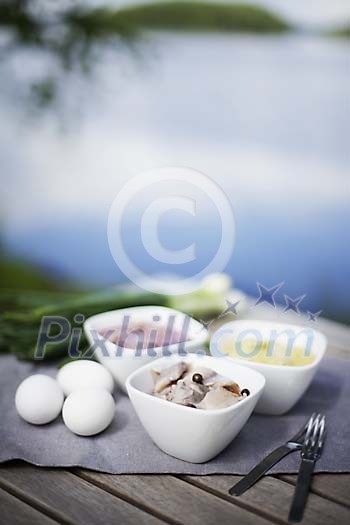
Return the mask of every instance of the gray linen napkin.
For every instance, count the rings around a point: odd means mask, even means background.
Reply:
[[[29,363],[19,362],[12,356],[0,356],[0,462],[15,459],[21,459],[39,466],[61,467],[78,466],[110,473],[169,473],[202,475],[218,473],[227,474],[245,474],[271,450],[291,437],[314,411],[324,412],[327,417],[328,432],[323,455],[315,467],[317,472],[350,472],[350,430],[349,419],[350,397],[350,362],[325,358],[312,384],[303,398],[290,413],[284,416],[271,416],[253,415],[241,432],[227,449],[207,464],[192,464],[170,457],[155,446],[141,425],[127,396],[116,391],[117,406],[116,418],[108,430],[98,436],[87,438],[75,436],[65,427],[60,417],[54,422],[44,426],[33,426],[20,419],[16,412],[14,404],[15,391],[21,380],[33,373],[47,373],[54,376],[57,370],[51,366],[36,366]],[[294,453],[283,460],[269,472],[273,473],[297,473],[299,465],[299,453]]]

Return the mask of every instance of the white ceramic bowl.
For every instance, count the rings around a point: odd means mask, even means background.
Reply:
[[[327,339],[322,333],[310,327],[256,320],[233,321],[222,326],[211,338],[210,347],[210,353],[215,356],[224,355],[225,350],[223,345],[229,340],[234,344],[245,337],[255,337],[261,341],[268,339],[276,339],[276,337],[289,338],[290,342],[302,346],[307,344],[310,351],[315,357],[314,361],[308,365],[298,366],[274,365],[254,362],[244,359],[226,357],[231,361],[261,372],[266,380],[266,385],[263,393],[256,407],[255,411],[263,414],[280,415],[289,411],[302,396],[310,384],[318,368],[327,348]]]
[[[257,402],[264,387],[265,379],[260,373],[229,361],[224,358],[215,358],[208,356],[197,356],[193,354],[183,358],[177,356],[165,357],[147,365],[131,374],[126,383],[128,393],[132,403],[141,422],[155,444],[166,453],[182,460],[195,463],[207,462],[218,454],[235,438],[249,418]],[[211,410],[194,409],[176,404],[151,395],[153,387],[152,369],[161,370],[179,361],[184,361],[208,367],[235,381],[243,388],[248,388],[251,394],[238,403],[227,408]]]
[[[182,343],[142,350],[141,352],[135,352],[135,349],[118,347],[115,343],[105,341],[103,347],[98,346],[95,351],[95,356],[112,374],[118,385],[125,391],[125,381],[132,372],[153,360],[168,354],[195,352],[203,347],[208,338],[208,333],[201,323],[179,311],[161,306],[144,306],[123,309],[102,313],[88,318],[84,324],[84,330],[90,344],[94,344],[96,333],[99,329],[119,326],[128,315],[131,323],[152,321],[154,317],[159,316],[159,325],[174,321],[174,330],[180,330],[185,326],[186,333],[189,339]]]

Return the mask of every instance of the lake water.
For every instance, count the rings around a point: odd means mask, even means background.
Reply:
[[[54,108],[30,118],[23,116],[23,109],[11,96],[12,72],[20,81],[42,72],[42,63],[34,56],[14,58],[5,68],[7,93],[0,101],[3,118],[0,123],[2,179],[2,228],[9,249],[65,276],[92,284],[107,284],[124,278],[110,255],[106,233],[107,213],[116,194],[135,173],[160,165],[186,165],[204,172],[222,187],[232,203],[236,222],[235,250],[227,268],[239,287],[256,294],[256,280],[270,286],[285,280],[280,296],[307,294],[302,308],[322,309],[337,316],[350,311],[350,258],[348,225],[350,218],[349,198],[350,138],[350,44],[346,41],[302,35],[276,36],[158,34],[149,36],[132,51],[105,51],[97,60],[90,79],[85,79],[75,72],[62,79],[59,101]],[[191,235],[202,246],[202,259],[179,271],[190,274],[198,271],[201,261],[215,249],[219,227],[217,216],[206,210],[195,225],[179,214],[165,216],[159,231],[164,243],[177,247],[189,244]],[[129,210],[126,239],[130,252],[150,271],[164,271],[163,267],[145,255],[136,235],[131,234],[136,215]]]

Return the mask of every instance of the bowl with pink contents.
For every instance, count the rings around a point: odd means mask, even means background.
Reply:
[[[158,306],[140,306],[105,312],[88,318],[84,324],[84,330],[89,343],[94,349],[94,355],[112,374],[117,384],[125,391],[125,382],[128,376],[134,371],[155,359],[173,354],[183,355],[201,350],[208,338],[208,333],[204,326],[199,322],[187,315],[174,309]]]

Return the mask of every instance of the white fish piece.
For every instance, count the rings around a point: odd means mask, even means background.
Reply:
[[[234,404],[240,401],[240,397],[233,394],[228,390],[223,387],[219,386],[209,390],[205,397],[203,399],[197,406],[197,408],[207,410],[212,409],[216,409],[225,408]]]
[[[185,405],[196,405],[201,402],[204,397],[208,392],[208,388],[204,385],[198,384],[191,382],[191,383],[180,380],[176,385],[173,385],[173,396],[172,401],[175,403]]]
[[[187,369],[187,365],[183,362],[179,362],[174,365],[159,372],[155,372],[155,379],[154,392],[159,393],[167,387],[173,383],[179,380]]]

